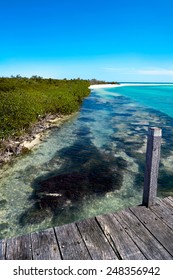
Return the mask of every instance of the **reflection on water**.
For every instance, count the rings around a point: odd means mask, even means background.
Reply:
[[[172,184],[173,176],[170,166],[173,162],[173,119],[165,114],[143,106],[133,101],[130,97],[118,94],[112,91],[99,90],[92,93],[90,97],[86,98],[78,115],[64,124],[61,128],[53,129],[48,137],[31,153],[20,158],[10,167],[4,167],[0,174],[0,238],[13,236],[70,222],[99,214],[117,210],[131,205],[135,205],[141,202],[143,182],[146,141],[146,133],[149,125],[163,127],[163,136],[162,157],[159,181],[159,195],[170,195],[173,190]]]

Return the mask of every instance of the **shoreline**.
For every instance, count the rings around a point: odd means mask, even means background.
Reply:
[[[173,86],[173,83],[147,83],[149,84],[143,83],[138,84],[132,83],[125,83],[121,84],[122,83],[118,84],[102,84],[96,85],[92,85],[88,88],[92,90],[93,89],[109,88],[123,87],[128,86]]]
[[[41,143],[41,142],[47,135],[51,130],[53,128],[61,126],[64,122],[70,119],[78,113],[76,112],[69,115],[50,115],[50,114],[43,118],[39,121],[32,125],[29,129],[25,134],[18,137],[10,138],[0,142],[3,147],[0,151],[0,167],[5,164],[9,164],[19,156],[23,154],[25,154],[29,152],[39,144]]]
[[[53,127],[57,127],[61,126],[64,122],[68,120],[77,114],[77,112],[76,112],[69,115],[53,115],[49,114],[39,120],[28,129],[23,135],[16,137],[12,137],[6,140],[2,140],[0,144],[1,144],[0,151],[0,167],[5,164],[11,163],[17,157],[21,155],[29,152],[39,144],[41,143],[41,142],[47,134]],[[113,88],[128,86],[173,86],[173,84],[169,83],[165,83],[159,84],[155,83],[149,84],[144,83],[146,84],[122,83],[124,84],[102,84],[90,85],[89,89],[92,90],[96,89]]]
[[[98,84],[100,85],[95,84],[97,85],[90,85],[89,89],[93,89],[106,88],[110,88],[119,87],[122,85],[118,84]]]

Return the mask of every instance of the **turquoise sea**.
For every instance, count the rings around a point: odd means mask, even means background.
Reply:
[[[162,144],[158,195],[162,197],[173,194],[173,86],[169,85],[126,86],[106,89],[91,90],[90,96],[85,99],[78,114],[58,128],[52,129],[39,146],[29,154],[18,158],[13,165],[3,167],[0,171],[0,238],[15,236],[25,233],[47,228],[54,225],[60,225],[104,213],[118,210],[133,205],[141,204],[144,173],[146,141],[148,126],[157,126],[163,129],[163,139]]]

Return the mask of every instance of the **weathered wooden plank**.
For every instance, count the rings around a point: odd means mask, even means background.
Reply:
[[[113,214],[106,214],[108,215],[97,216],[96,218],[99,223],[112,246],[117,253],[120,259],[129,260],[135,260],[135,259],[139,260],[146,259],[142,253],[133,241],[125,231],[124,229]]]
[[[165,202],[166,200],[166,204],[167,202],[173,209],[173,197],[169,196],[169,197],[163,199]]]
[[[159,259],[157,260],[164,259],[172,259],[172,258],[168,252],[163,247],[153,236],[137,218],[130,211],[126,210],[127,211],[122,211],[115,214],[114,214],[125,230],[140,249],[147,259]]]
[[[60,253],[53,228],[51,228],[40,232],[36,232],[31,234],[31,238],[33,255],[33,259],[38,260],[60,260],[61,258]]]
[[[173,230],[173,209],[170,209],[167,205],[167,204],[162,201],[163,200],[157,199],[157,201],[156,205],[151,207],[150,209],[168,226]]]
[[[5,240],[0,240],[0,260],[5,260],[5,256],[6,242]]]
[[[173,202],[168,198],[170,197],[165,197],[167,198],[162,199],[162,204],[163,202],[166,206],[167,207],[173,212]]]
[[[30,260],[32,259],[31,244],[30,234],[26,234],[28,235],[25,235],[10,239],[7,240],[6,255],[6,259],[11,260]]]
[[[118,258],[104,234],[97,222],[93,217],[92,219],[88,219],[83,221],[77,222],[77,225],[82,236],[90,253],[92,259],[97,260],[103,260],[118,259]]]
[[[171,255],[172,257],[173,255],[173,231],[156,216],[151,210],[146,208],[147,207],[132,207],[134,208],[130,208],[131,212],[139,219],[152,234],[163,246]]]
[[[62,258],[66,260],[86,260],[91,259],[90,255],[82,238],[75,223],[71,224],[65,225],[59,227],[55,227],[55,231],[60,248],[61,254],[62,254]]]

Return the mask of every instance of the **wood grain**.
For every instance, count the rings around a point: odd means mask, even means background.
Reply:
[[[83,221],[77,222],[77,225],[82,236],[89,251],[92,258],[92,259],[97,260],[103,260],[118,259],[118,258],[111,246],[108,240],[99,226],[95,219],[94,218],[92,219],[88,219]]]
[[[55,230],[57,238],[60,248],[63,259],[68,260],[86,260],[91,259],[91,257],[87,248],[81,236],[75,223],[74,224],[70,224],[61,226],[59,227],[55,227]]]
[[[6,242],[5,240],[0,240],[0,260],[5,260],[5,256]]]
[[[144,255],[142,253],[121,225],[113,214],[110,214],[106,215],[98,216],[97,219],[105,234],[109,240],[109,241],[119,257],[119,259],[129,260],[140,259],[145,259]]]
[[[130,208],[131,212],[138,218],[151,233],[162,245],[170,254],[172,257],[173,255],[173,232],[162,220],[158,218],[158,216],[154,214],[151,210],[146,208],[147,207],[132,207],[134,208]]]
[[[31,234],[31,238],[33,254],[33,259],[38,260],[60,260],[61,258],[58,246],[53,228],[50,228],[50,229],[39,232],[36,232]]]
[[[25,235],[10,239],[7,240],[6,255],[6,259],[11,260],[30,260],[32,259],[32,255],[31,242],[30,234],[26,234],[28,235]]]
[[[158,241],[158,240],[153,237],[153,236],[146,228],[136,217],[137,216],[133,215],[131,211],[125,210],[127,211],[122,211],[117,213],[115,215],[123,227],[125,231],[126,231],[137,246],[147,259],[159,259],[157,260],[166,259],[172,259],[172,257]]]

